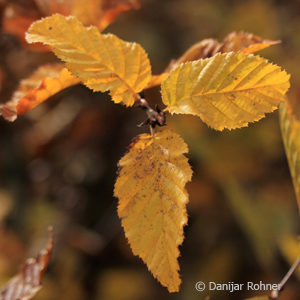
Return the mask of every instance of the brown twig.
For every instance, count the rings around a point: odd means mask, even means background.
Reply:
[[[155,109],[152,109],[149,105],[147,101],[142,97],[140,97],[140,99],[136,101],[135,106],[142,108],[146,113],[148,118],[144,121],[138,125],[140,127],[144,125],[149,125],[152,127],[150,128],[155,128],[156,125],[160,126],[164,126],[166,122],[166,119],[165,112],[163,111],[156,105]]]
[[[297,268],[300,264],[300,255],[291,267],[287,273],[284,277],[279,284],[279,289],[277,290],[273,290],[270,297],[269,296],[270,300],[278,299],[280,295],[280,294],[284,288],[285,285]]]

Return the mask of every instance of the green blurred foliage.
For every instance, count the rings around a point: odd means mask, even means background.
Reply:
[[[182,135],[190,149],[189,158],[194,171],[193,181],[187,186],[190,196],[188,225],[185,229],[186,238],[181,249],[180,264],[183,284],[180,293],[171,295],[152,277],[139,259],[134,257],[126,241],[116,213],[117,200],[112,196],[118,161],[133,137],[149,130],[135,126],[146,117],[136,108],[127,109],[110,101],[108,95],[94,94],[85,87],[76,86],[61,93],[12,124],[0,120],[0,284],[16,273],[23,259],[39,251],[47,237],[47,225],[53,225],[55,234],[54,252],[49,269],[43,279],[43,288],[35,299],[105,299],[205,299],[208,294],[214,299],[240,299],[256,295],[248,291],[229,294],[225,292],[197,292],[193,286],[198,280],[243,283],[248,281],[279,282],[300,250],[295,237],[299,232],[298,210],[280,135],[277,113],[269,115],[263,120],[244,129],[233,131],[216,132],[206,127],[199,119],[189,116],[168,116],[167,123]],[[221,39],[232,30],[246,30],[267,39],[282,39],[282,44],[263,50],[260,54],[283,66],[292,75],[292,86],[289,96],[295,102],[300,94],[300,34],[300,1],[230,0],[207,1],[203,0],[165,1],[143,0],[141,10],[125,13],[105,31],[114,33],[124,39],[141,43],[149,54],[155,73],[162,72],[171,59],[178,57],[193,43],[208,37]],[[52,54],[38,53],[24,49],[13,36],[1,32],[0,38],[1,102],[7,101],[21,79],[29,75],[38,65],[56,60]],[[290,280],[280,299],[299,300],[299,282],[295,277]],[[151,104],[161,103],[159,87],[147,91],[145,96]]]

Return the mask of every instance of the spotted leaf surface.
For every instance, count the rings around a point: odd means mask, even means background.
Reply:
[[[177,292],[181,281],[178,273],[179,267],[177,259],[179,255],[178,246],[183,242],[183,227],[187,221],[186,204],[189,199],[184,185],[191,180],[192,172],[187,159],[183,154],[188,152],[187,146],[179,135],[169,129],[157,131],[154,135],[144,134],[138,136],[130,146],[129,152],[119,161],[119,175],[115,184],[114,195],[119,199],[118,212],[127,238],[134,254],[139,256],[144,262],[157,280],[171,292]]]

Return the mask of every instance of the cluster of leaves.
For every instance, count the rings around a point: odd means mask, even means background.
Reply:
[[[264,40],[252,34],[242,32],[229,34],[222,42],[210,39],[199,42],[186,51],[179,59],[171,62],[164,73],[157,75],[151,75],[151,66],[146,52],[140,45],[122,40],[112,34],[101,34],[101,30],[122,10],[134,7],[130,1],[107,12],[103,9],[101,17],[94,18],[89,15],[93,10],[82,12],[76,11],[76,1],[72,1],[66,13],[75,15],[66,17],[61,14],[55,14],[35,22],[30,27],[26,35],[27,43],[43,43],[38,47],[46,49],[43,45],[50,46],[55,55],[65,63],[65,67],[61,64],[42,66],[29,78],[20,83],[20,87],[9,102],[1,106],[1,114],[7,120],[14,121],[18,116],[27,112],[58,92],[75,84],[82,83],[94,91],[109,92],[114,103],[121,103],[128,107],[141,102],[140,92],[147,88],[161,84],[162,103],[166,106],[163,113],[198,115],[207,125],[216,130],[241,128],[261,119],[268,113],[274,111],[281,102],[281,122],[286,147],[295,184],[299,186],[297,170],[299,162],[297,148],[298,142],[296,120],[287,108],[285,95],[289,87],[289,75],[279,67],[258,56],[250,54],[279,42]],[[184,185],[192,178],[192,171],[184,154],[188,152],[187,146],[180,136],[169,128],[163,128],[137,137],[129,147],[129,152],[119,161],[119,175],[115,184],[114,194],[119,200],[118,213],[133,253],[141,257],[156,279],[171,292],[179,291],[180,281],[178,259],[179,253],[178,246],[183,242],[183,228],[187,221],[186,204],[189,199]],[[56,12],[53,7],[47,10],[47,15]],[[84,27],[87,23],[98,26]]]

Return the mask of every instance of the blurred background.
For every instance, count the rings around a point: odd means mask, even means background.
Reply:
[[[148,131],[147,127],[138,128],[136,125],[146,119],[144,113],[136,108],[128,108],[114,104],[107,94],[94,93],[79,84],[60,93],[13,123],[0,120],[0,285],[5,284],[10,277],[17,273],[24,258],[36,254],[46,243],[48,225],[53,225],[55,243],[50,265],[43,279],[43,288],[34,299],[45,300],[109,299],[114,300],[165,299],[204,299],[209,295],[216,300],[245,298],[266,293],[245,290],[240,292],[197,292],[194,287],[197,281],[207,281],[244,283],[248,281],[270,283],[279,282],[299,253],[299,213],[281,138],[277,112],[270,114],[263,120],[241,130],[217,132],[210,129],[195,116],[167,116],[167,124],[179,133],[190,147],[189,157],[194,173],[192,182],[187,185],[190,201],[187,207],[189,219],[179,261],[182,279],[181,292],[171,295],[154,279],[140,259],[133,255],[126,240],[117,215],[117,200],[112,196],[118,161],[135,135]],[[172,59],[179,57],[189,46],[205,38],[216,38],[221,40],[232,31],[248,31],[267,39],[282,40],[282,44],[273,46],[259,53],[287,70],[291,75],[292,86],[288,96],[295,101],[300,94],[300,1],[294,0],[226,0],[207,1],[201,0],[143,0],[140,9],[123,13],[105,32],[111,32],[125,40],[139,42],[149,54],[154,74],[162,72]],[[56,61],[51,53],[35,51],[26,47],[13,35],[0,30],[0,98],[2,103],[8,101],[20,80],[27,77],[41,64]],[[293,300],[300,299],[300,270],[288,283],[280,299]],[[2,1],[0,3],[2,17],[6,3],[20,5],[34,16],[34,0],[18,1]],[[159,86],[146,91],[145,96],[150,104],[161,103]]]

